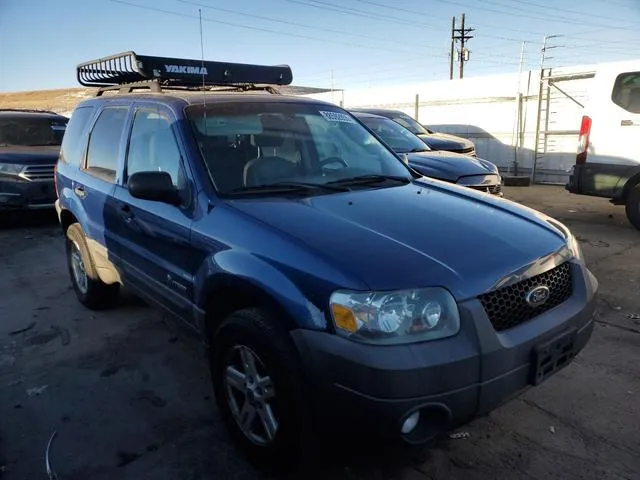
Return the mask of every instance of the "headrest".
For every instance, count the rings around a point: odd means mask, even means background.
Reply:
[[[274,115],[263,115],[260,119],[262,126],[262,133],[255,136],[255,143],[261,147],[278,147],[282,145],[286,135],[290,133],[291,129],[286,120],[280,116]]]
[[[262,147],[271,148],[278,147],[282,145],[285,139],[281,136],[266,134],[261,134],[259,135],[255,135],[255,142],[258,146]]]

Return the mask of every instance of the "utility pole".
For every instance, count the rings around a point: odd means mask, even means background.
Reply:
[[[456,40],[460,42],[460,48],[458,52],[459,70],[459,78],[462,79],[464,75],[464,63],[468,61],[470,52],[466,47],[466,42],[474,37],[468,34],[476,29],[470,28],[465,28],[465,15],[464,12],[461,16],[461,28],[457,29],[455,27],[455,17],[453,18],[452,27],[452,37],[451,35],[452,43],[451,55],[450,74],[450,79],[453,79],[453,52]]]
[[[521,79],[523,68],[526,41],[523,41],[521,47],[517,81],[516,102],[516,110],[514,124],[514,134],[513,138],[514,150],[514,160],[513,164],[514,170],[514,175],[518,176],[518,149],[522,146],[521,142],[522,128],[522,93],[520,92],[521,88]]]
[[[465,49],[465,14],[463,13],[461,17],[461,29],[460,42],[461,46],[460,51],[459,77],[461,80],[464,75],[464,67],[466,50]]]
[[[455,49],[455,40],[456,42],[455,33],[456,20],[455,16],[453,17],[452,18],[451,37],[450,56],[450,67],[449,72],[450,80],[454,79],[453,78],[454,57]]]
[[[330,75],[331,93],[331,98],[332,104],[334,101],[334,71],[332,68],[330,71]]]

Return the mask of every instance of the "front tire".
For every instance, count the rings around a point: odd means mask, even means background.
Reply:
[[[245,309],[232,314],[222,324],[211,340],[210,363],[216,400],[222,417],[235,440],[253,463],[261,467],[279,471],[293,468],[300,459],[301,447],[311,431],[308,414],[304,408],[304,381],[299,369],[299,359],[285,329],[268,313],[259,309]]]
[[[119,284],[106,284],[100,279],[89,251],[83,231],[79,224],[73,223],[66,231],[66,242],[67,262],[74,290],[79,301],[86,307],[92,310],[101,310],[115,306],[119,290]]]
[[[640,230],[640,182],[631,188],[627,196],[625,209],[627,217],[630,222],[636,229]]]

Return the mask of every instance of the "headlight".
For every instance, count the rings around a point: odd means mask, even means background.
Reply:
[[[0,174],[13,175],[17,175],[21,173],[24,168],[24,165],[18,164],[17,164],[0,163]]]
[[[583,255],[581,247],[577,238],[567,229],[568,235],[567,246],[573,255],[577,260],[583,261]]]
[[[578,240],[566,226],[562,223],[554,219],[549,217],[545,217],[547,222],[553,226],[561,231],[564,236],[566,240],[566,245],[572,256],[579,261],[583,261],[583,255],[581,247]]]
[[[333,320],[339,334],[351,339],[368,343],[389,345],[432,340],[453,336],[458,333],[460,326],[459,312],[455,300],[447,290],[440,288],[425,288],[387,292],[364,292],[336,291],[331,296],[330,301]]]

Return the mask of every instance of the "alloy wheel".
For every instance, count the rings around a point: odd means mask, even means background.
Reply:
[[[74,241],[71,246],[71,266],[75,282],[77,286],[81,293],[86,294],[88,289],[88,279],[80,250],[77,244]]]
[[[266,446],[273,442],[277,433],[279,426],[277,411],[275,407],[276,395],[272,380],[259,356],[247,346],[236,345],[230,351],[224,366],[224,382],[227,401],[235,421],[245,436],[256,445]]]

